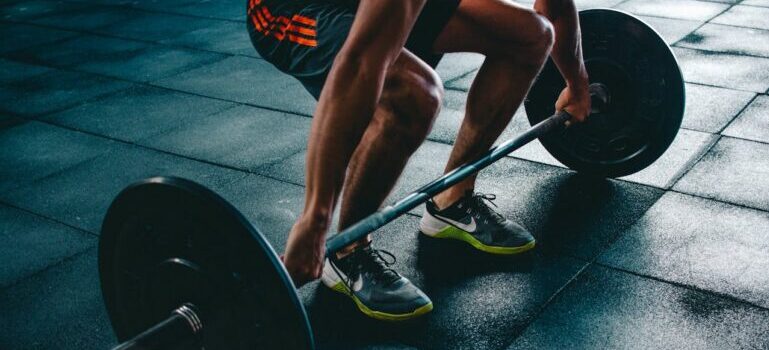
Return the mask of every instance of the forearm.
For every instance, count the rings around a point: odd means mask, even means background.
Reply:
[[[578,13],[575,4],[573,0],[541,0],[535,5],[535,9],[541,14],[545,16],[552,22],[555,33],[555,40],[551,54],[551,57],[569,86],[585,86],[587,79],[587,75],[584,64],[582,55],[581,36]]]
[[[311,219],[325,226],[329,223],[331,212],[343,184],[345,172],[350,159],[373,115],[385,73],[357,66],[352,63],[338,62],[326,83],[315,113],[308,144],[306,184],[308,189],[305,213],[319,216]],[[316,233],[325,233],[325,229],[316,231]]]

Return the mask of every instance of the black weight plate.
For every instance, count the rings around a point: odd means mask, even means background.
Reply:
[[[191,303],[198,308],[203,325],[200,342],[208,350],[267,349],[312,349],[314,344],[308,320],[293,284],[275,252],[265,239],[239,212],[223,199],[203,186],[178,178],[157,177],[134,184],[122,191],[110,206],[103,224],[99,245],[99,267],[104,301],[118,340],[125,341],[169,316],[172,311],[184,303]]]
[[[542,137],[540,141],[553,156],[571,169],[600,176],[615,177],[631,174],[647,167],[662,155],[676,136],[683,117],[685,100],[683,79],[675,57],[666,43],[653,29],[637,18],[620,11],[605,9],[592,9],[579,12],[584,60],[591,83],[602,83],[607,87],[609,94],[609,103],[605,110],[588,116],[588,121]],[[549,59],[530,92],[525,103],[526,112],[532,125],[554,114],[554,105],[565,83],[554,63]]]

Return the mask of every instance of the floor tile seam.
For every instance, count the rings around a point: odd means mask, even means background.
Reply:
[[[254,175],[282,182],[283,183],[303,187],[305,186],[287,180],[246,169],[197,158],[160,149],[143,144],[104,135],[97,133],[83,130],[51,121],[34,119],[34,121],[67,130],[105,139],[114,142],[134,147],[188,160],[238,172],[244,174],[240,178],[232,180],[228,183],[233,183],[241,180],[250,175]],[[81,166],[86,163],[89,163],[106,156],[112,152],[117,152],[117,150],[106,150],[106,151],[88,159],[79,162],[57,172],[43,177],[32,182],[37,183],[40,181],[62,173],[73,168]],[[16,188],[14,191],[20,189]],[[0,203],[3,203],[1,199]]]
[[[253,169],[254,173],[262,174],[266,172],[269,168],[288,160],[289,159],[302,153],[308,151],[306,146],[288,155],[280,157],[276,160],[260,165]]]
[[[762,95],[767,95],[767,93],[763,93],[749,90],[739,89],[717,85],[707,83],[690,81],[686,81],[685,83],[687,84],[696,85],[704,87],[708,87],[721,89],[731,91],[748,93]]]
[[[33,27],[37,27],[40,29],[54,29],[59,31],[72,33],[77,35],[69,37],[57,39],[46,44],[36,44],[29,47],[31,48],[46,45],[52,45],[62,41],[66,41],[74,38],[80,35],[88,33],[78,29],[55,27],[31,22],[29,21],[35,19],[20,19],[4,18],[0,18],[0,24],[15,25],[23,25]],[[23,3],[30,0],[22,0]]]
[[[32,121],[25,118],[20,117],[11,113],[5,114],[6,118],[5,120],[0,120],[0,133],[3,133],[13,128],[22,126],[27,124]],[[0,109],[0,113],[5,113],[1,108]]]
[[[32,181],[26,184],[13,187],[0,194],[1,199],[4,195],[8,195],[32,184],[47,180],[53,178],[97,159],[113,151],[113,150],[107,148],[95,154],[65,166],[41,177],[33,179]],[[65,130],[85,134],[92,137],[100,137],[95,135],[85,133],[75,130],[69,130],[65,129]],[[37,120],[28,120],[31,122],[39,122],[44,124],[48,124]],[[53,125],[51,126],[58,127],[57,125]],[[113,142],[111,139],[107,141]]]
[[[103,95],[111,95],[116,93],[123,92],[131,88],[131,85],[126,86],[106,93],[102,95],[98,95],[80,100],[78,100],[71,104],[66,104],[62,107],[57,108],[43,112],[31,114],[24,114],[16,112],[0,107],[0,111],[14,117],[30,121],[38,121],[43,122],[42,118],[55,114],[79,107],[85,104],[99,101]],[[74,72],[78,74],[83,72]],[[106,77],[100,76],[101,79]],[[75,71],[67,71],[71,73]]]
[[[56,172],[37,179],[26,185],[15,188],[0,195],[0,205],[4,205],[33,215],[40,218],[74,229],[92,236],[98,237],[100,233],[91,231],[86,228],[80,227],[60,220],[18,205],[11,202],[11,200],[7,195],[14,192],[30,187],[71,170],[83,166],[96,162],[106,157],[111,156],[113,152],[118,152],[115,150],[107,150],[94,157],[78,162]],[[241,175],[223,183],[225,186],[235,183],[244,179],[250,175],[260,175],[258,174],[250,174],[242,170],[234,169]],[[155,150],[151,148],[144,147],[137,145],[130,145],[138,148],[142,148],[160,153],[167,153]],[[201,161],[193,159],[188,160],[202,163],[206,163]],[[223,168],[223,166],[216,164],[208,164]],[[112,140],[121,143],[126,143],[119,140]],[[177,156],[174,153],[169,155]]]
[[[153,139],[164,135],[182,130],[189,126],[188,121],[179,121],[178,124],[171,126],[167,129],[158,131],[158,132],[141,137],[134,140],[122,139],[104,134],[101,134],[97,132],[89,132],[91,133],[100,136],[113,139],[116,141],[125,141],[130,143],[134,146],[141,146]],[[210,117],[229,112],[243,106],[240,104],[227,101],[218,101],[228,104],[221,108],[194,117],[196,122]],[[176,91],[164,89],[162,90],[170,91],[174,93],[180,93]],[[184,93],[184,95],[199,97],[202,96],[197,96]],[[61,127],[67,127],[66,124],[62,124]],[[74,127],[72,127],[76,130],[81,130]]]
[[[10,18],[2,19],[4,20],[13,22],[22,23],[43,28],[47,28],[59,30],[73,31],[82,34],[88,34],[95,30],[103,29],[115,25],[119,25],[126,22],[132,18],[120,19],[114,22],[100,25],[89,29],[60,27],[55,24],[47,23],[37,23],[34,21],[49,20],[55,16],[75,13],[78,14],[81,9],[77,9],[73,11],[56,11],[29,18],[16,19]],[[88,3],[85,9],[92,9],[100,7],[104,8],[105,7],[110,8],[115,7],[115,5],[107,4],[98,4]],[[79,4],[85,4],[81,2],[73,2]],[[134,40],[138,42],[142,40]]]
[[[759,28],[754,27],[742,26],[731,24],[717,23],[709,21],[705,25],[709,24],[714,26],[723,27],[727,27],[737,29],[750,29],[755,30],[761,32],[766,32],[766,34],[769,34],[769,29]],[[647,16],[650,17],[657,17],[655,16]],[[703,27],[699,26],[698,29]],[[705,1],[703,0],[697,0],[700,1]],[[767,7],[762,7],[768,9]],[[752,7],[756,7],[758,6],[754,6]],[[715,2],[717,1],[712,1]]]
[[[231,55],[216,52],[208,52],[213,54],[217,57],[211,57],[210,59],[206,59],[199,62],[186,65],[180,69],[172,71],[171,70],[171,74],[166,76],[153,78],[152,80],[141,80],[139,81],[148,83],[151,81],[157,81],[165,79],[169,79],[188,72],[197,69],[207,66],[216,64],[221,62],[234,56]],[[149,52],[153,48],[149,48],[149,47],[145,50]]]
[[[696,158],[692,159],[693,158],[688,159],[686,163],[675,173],[665,185],[663,189],[667,191],[671,189],[685,176],[703,159],[718,142],[723,136],[719,134],[706,133],[712,136],[708,143],[702,150]]]
[[[25,62],[21,56],[15,56],[15,54],[25,51],[21,50],[7,53],[2,55],[3,58],[24,64],[80,73],[91,74],[105,78],[137,84],[148,84],[153,81],[157,81],[165,79],[169,79],[181,74],[206,66],[218,63],[234,56],[233,55],[212,51],[194,50],[218,55],[221,57],[217,57],[197,63],[188,65],[181,69],[167,76],[160,77],[149,80],[135,80],[102,73],[91,72],[78,67],[84,62],[58,65],[56,63],[40,62]],[[162,47],[181,48],[176,46],[149,43],[150,45],[140,48],[137,52],[137,56],[145,54],[158,47]],[[32,49],[48,46],[47,44],[40,44],[27,49]],[[75,36],[66,40],[81,38],[83,36]],[[149,42],[135,41],[144,44]]]
[[[95,241],[88,244],[88,245],[67,256],[59,258],[47,265],[39,269],[32,272],[16,278],[12,280],[8,283],[4,285],[0,285],[0,293],[4,291],[12,288],[50,269],[61,265],[69,261],[68,259],[72,258],[75,259],[80,256],[97,247],[99,243]]]
[[[93,232],[81,227],[76,226],[57,219],[24,207],[15,204],[11,202],[6,198],[0,197],[0,204],[10,208],[18,210],[34,216],[41,219],[54,223],[65,226],[71,229],[81,232],[90,236],[98,237],[100,235],[96,232]]]
[[[686,171],[681,173],[678,178],[671,182],[671,186],[668,186],[667,190],[671,190],[677,186],[680,181],[717,145],[721,140],[728,139],[739,140],[741,141],[757,143],[762,145],[769,146],[769,142],[760,141],[738,137],[731,136],[727,135],[717,134],[712,134],[717,136],[716,140],[711,142],[710,146],[703,152],[696,162],[691,163],[689,167]]]
[[[98,244],[93,245],[79,252],[64,258],[56,262],[49,265],[44,268],[15,281],[7,286],[0,287],[0,292],[4,292],[13,288],[29,280],[46,273],[53,269],[64,265],[90,253],[98,249]]]
[[[478,68],[474,68],[468,72],[462,73],[459,75],[453,78],[443,81],[444,87],[449,90],[454,90],[458,91],[467,92],[470,90],[468,89],[454,88],[446,86],[445,85],[447,85],[453,83],[462,79],[474,73],[477,73],[480,69],[480,65]]]
[[[765,306],[728,294],[704,288],[691,284],[674,281],[652,275],[641,273],[620,267],[615,266],[597,261],[593,263],[598,266],[620,272],[638,277],[644,279],[658,282],[697,292],[745,305],[759,309],[763,311],[769,312],[769,307]]]
[[[55,223],[91,236],[98,237],[99,234],[80,227],[75,226],[46,215],[17,205],[11,202],[6,199],[0,198],[0,205],[1,205],[17,210],[21,211],[48,222]]]
[[[213,166],[243,173],[248,174],[256,174],[248,170],[207,160],[189,156],[164,150],[139,143],[99,134],[67,126],[52,122],[40,121],[62,128],[80,132],[103,138],[127,145],[139,148],[156,152],[174,157],[176,157]],[[100,157],[104,156],[104,154],[99,156]]]
[[[91,30],[77,28],[77,29],[61,27],[55,25],[35,23],[28,20],[0,19],[0,23],[20,24],[37,27],[44,29],[63,31],[66,31],[79,34],[78,35],[57,41],[56,44],[66,41],[81,38],[87,35],[96,36],[104,38],[118,39],[128,41],[145,44],[151,44],[162,45],[154,41],[123,37],[95,31]],[[38,44],[19,50],[12,51],[12,53],[16,53],[37,48],[40,48],[53,45],[51,43],[46,43],[42,44]],[[123,22],[120,21],[112,24],[119,24]]]
[[[722,14],[724,11],[720,12],[707,20],[676,17],[672,17],[661,15],[655,14],[651,14],[635,13],[615,7],[615,9],[629,14],[635,17],[651,17],[656,19],[665,20],[674,20],[696,22],[701,22],[703,23],[694,30],[697,30],[703,25],[707,23],[714,18]],[[699,2],[703,2],[719,4],[724,4],[722,3],[715,2],[709,1],[697,1]]]
[[[467,93],[470,91],[466,89],[462,89],[454,87],[445,86],[446,83],[444,81],[444,89],[447,90],[457,92]]]
[[[697,51],[706,55],[711,54],[719,55],[724,54],[726,55],[743,57],[754,58],[761,60],[769,60],[769,56],[762,56],[743,52],[725,51],[712,50],[708,49],[694,47],[680,46],[679,47],[678,42],[677,42],[669,46],[672,48],[683,49]],[[734,90],[739,90],[737,89],[731,89]],[[685,39],[681,39],[680,41]],[[755,92],[756,91],[750,91]]]
[[[160,81],[175,77],[177,74],[157,80],[151,81],[138,81],[97,73],[89,72],[71,68],[63,68],[47,65],[38,65],[41,66],[72,72],[84,74],[88,74],[105,78],[134,84],[144,86],[162,89],[169,91],[216,100],[246,106],[253,107],[265,110],[312,118],[312,115],[304,114],[299,112],[282,109],[265,105],[261,105],[248,102],[244,102],[211,96],[198,93],[156,84]],[[207,64],[205,64],[208,65],[215,64],[216,62]],[[220,62],[228,58],[225,58],[219,61]]]
[[[37,48],[49,46],[62,43],[65,41],[81,38],[86,35],[95,36],[105,38],[116,39],[135,42],[150,45],[148,46],[166,47],[178,49],[185,49],[193,51],[223,55],[229,57],[243,57],[263,60],[263,58],[257,56],[238,53],[225,52],[205,49],[197,47],[179,44],[175,44],[168,42],[163,42],[165,39],[158,41],[137,39],[133,37],[129,37],[91,30],[69,28],[46,24],[42,24],[25,21],[20,21],[4,19],[0,19],[0,23],[4,22],[14,24],[20,24],[39,27],[39,28],[66,31],[79,34],[72,37],[61,39],[51,43],[41,44],[34,45],[24,49],[11,51],[5,54],[18,53]],[[119,24],[123,22],[116,22],[115,24]],[[98,27],[97,30],[105,27]]]
[[[707,24],[725,25],[737,28],[757,29],[761,28],[757,28],[745,26],[740,26],[731,24],[721,24],[713,22],[712,21],[717,18],[729,11],[736,6],[740,4],[741,0],[740,2],[734,3],[729,4],[729,6],[718,14],[707,20],[701,25],[692,32],[692,33],[697,31]],[[685,39],[685,37],[676,42],[675,44]]]
[[[762,31],[769,31],[769,29],[760,28],[743,25],[729,24],[725,24],[721,23],[711,22],[712,19],[705,23],[706,24],[711,24],[721,26],[727,26],[735,28],[744,29],[748,29]],[[762,7],[752,6],[750,7],[756,8],[760,8],[769,9],[768,7]],[[698,30],[703,26],[701,26],[696,29]]]
[[[719,134],[722,138],[737,140],[749,142],[769,146],[769,141],[759,140],[742,137],[736,136],[731,135]]]
[[[729,11],[733,7],[737,4],[731,3],[733,4],[728,4],[728,5],[725,9],[714,16],[702,22],[700,25],[690,32],[685,36],[669,45],[672,49],[672,47],[676,47],[676,45],[684,40],[691,34],[696,32],[706,25],[710,23],[714,19]]]
[[[598,262],[596,258],[591,262],[587,262],[581,270],[557,292],[541,307],[540,312],[533,316],[527,324],[504,348],[508,347],[516,341],[519,337],[523,335],[528,328],[545,312],[548,307],[554,303],[556,298],[562,295],[563,291],[573,284],[576,280],[580,276],[592,266],[598,266],[637,277],[642,279],[655,281],[656,282],[702,293],[722,299],[730,300],[730,301],[756,308],[760,310],[769,312],[769,308],[757,304],[749,301],[726,294],[724,294],[695,286],[667,280],[638,273]]]
[[[618,3],[612,6],[612,8],[616,8],[616,7],[624,4],[631,1],[632,0],[623,0]]]
[[[128,4],[118,4],[87,1],[81,1],[63,0],[64,2],[78,4],[84,4],[122,9],[126,9],[155,14],[167,14],[185,17],[212,20],[218,20],[245,24],[247,15],[245,6],[243,7],[243,20],[235,20],[227,18],[214,17],[210,17],[198,15],[181,13],[165,10],[144,8],[137,6],[132,6]]]
[[[765,6],[755,5],[749,4],[745,4],[741,2],[739,4],[742,6],[754,7],[759,8],[765,9],[769,8],[769,7]]]
[[[738,203],[727,200],[707,196],[693,193],[686,192],[672,188],[665,192],[688,196],[717,203],[736,207],[747,210],[756,211],[764,213],[769,214],[769,210],[764,208],[754,207],[742,203]]]
[[[548,308],[551,305],[571,286],[575,283],[580,276],[594,263],[591,262],[586,262],[574,275],[554,292],[531,316],[527,317],[521,329],[514,335],[510,339],[500,350],[503,350],[508,348],[520,338],[532,324],[542,316]]]
[[[2,53],[3,58],[10,59],[5,56],[15,53],[20,52],[27,50],[45,46],[57,45],[75,38],[82,36],[83,32],[75,30],[69,29],[60,29],[56,28],[56,30],[72,33],[74,35],[67,37],[61,38],[48,42],[40,44],[35,44],[31,46],[21,49],[15,49]],[[39,25],[27,22],[21,21],[16,21],[5,19],[0,19],[0,24],[25,25],[35,27],[42,29],[53,29],[48,27],[43,27]]]
[[[718,130],[718,134],[723,135],[723,132],[739,118],[757,99],[760,94],[755,94],[752,99],[751,99],[736,113],[734,115],[729,121],[728,123]]]
[[[765,55],[759,55],[751,53],[734,51],[726,50],[715,50],[704,48],[679,45],[679,41],[684,40],[683,38],[674,44],[670,45],[671,48],[685,49],[690,50],[695,50],[707,54],[722,54],[760,59],[764,60],[769,59],[769,54]],[[735,88],[731,90],[736,90]],[[755,93],[755,91],[750,91]]]
[[[161,86],[150,83],[149,86],[166,89],[166,90],[184,93],[201,97],[204,97],[221,101],[239,104],[239,105],[251,107],[269,111],[287,114],[308,118],[313,118],[312,114],[305,114],[301,112],[293,111],[271,106],[267,105],[262,105],[249,102],[245,102],[210,96],[205,95],[189,91],[175,89],[175,88]]]
[[[33,119],[61,112],[70,109],[75,108],[85,103],[94,102],[112,95],[119,93],[137,86],[151,87],[188,95],[206,98],[219,101],[233,103],[239,105],[257,108],[265,110],[305,117],[312,118],[312,115],[305,114],[273,107],[211,96],[189,91],[181,90],[161,85],[156,84],[157,81],[137,81],[103,74],[84,71],[73,68],[68,68],[41,63],[30,64],[11,57],[3,57],[6,59],[16,62],[41,67],[50,68],[56,70],[93,76],[105,79],[128,83],[132,84],[127,87],[78,102],[77,104],[60,109],[38,114],[33,117],[27,116],[10,111],[0,110],[15,117],[26,119]],[[175,75],[164,79],[173,78]]]
[[[210,161],[168,151],[156,148],[150,146],[97,133],[61,124],[56,122],[44,120],[39,120],[35,119],[35,121],[63,129],[105,139],[114,142],[134,147],[159,153],[166,155],[221,168],[242,173],[244,177],[250,175],[262,175],[246,169]],[[92,162],[109,154],[118,151],[113,149],[101,153],[96,156],[78,163],[69,167],[70,169],[76,167],[81,166],[86,163]],[[35,183],[53,176],[52,174],[33,181]],[[230,182],[234,182],[241,179],[237,179]]]
[[[262,173],[251,173],[250,175],[256,176],[276,181],[280,182],[284,184],[295,186],[299,187],[303,189],[305,188],[305,184],[292,181],[291,180],[275,176],[270,174]]]
[[[604,253],[612,248],[614,244],[625,236],[629,230],[633,228],[639,221],[643,219],[662,198],[668,191],[663,189],[662,192],[646,209],[627,224],[618,229],[613,231],[616,235],[608,240],[603,246],[599,246],[595,254],[590,258],[585,260],[590,264],[595,264]]]
[[[695,19],[691,19],[676,17],[669,17],[653,14],[639,14],[620,9],[616,9],[620,11],[625,12],[635,17],[642,17],[658,19],[663,20],[672,20],[692,22],[707,22],[704,20]],[[715,1],[699,0],[694,1],[706,2],[710,3],[723,4],[723,3]],[[633,0],[627,0],[615,6],[617,6]],[[642,19],[642,21],[647,22]],[[701,25],[697,27],[698,29]],[[657,29],[653,27],[655,30]]]

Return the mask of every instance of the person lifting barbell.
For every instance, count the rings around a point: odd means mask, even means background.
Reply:
[[[312,329],[292,278],[265,236],[228,202],[207,188],[188,180],[172,177],[155,177],[132,184],[115,198],[105,216],[99,240],[99,272],[104,302],[121,350],[180,349],[313,349],[315,345]],[[617,10],[593,9],[579,12],[584,65],[590,77],[588,89],[591,100],[590,118],[564,129],[564,124],[573,119],[570,113],[554,106],[567,84],[554,60],[548,60],[527,95],[524,108],[532,127],[425,185],[393,204],[385,207],[348,226],[325,242],[325,256],[334,261],[339,261],[338,252],[350,254],[349,247],[373,232],[458,184],[467,183],[475,174],[535,139],[539,139],[553,157],[573,170],[592,176],[617,177],[635,173],[649,166],[666,151],[677,134],[684,114],[684,82],[675,57],[660,35],[639,19]],[[392,270],[392,274],[401,286],[409,284]],[[374,256],[369,263],[384,270]],[[416,292],[422,302],[430,300]],[[358,292],[372,291],[361,287]]]
[[[255,48],[263,58],[299,80],[318,101],[308,142],[305,208],[291,230],[283,262],[298,286],[319,277],[325,285],[350,297],[364,314],[378,319],[403,320],[427,313],[433,308],[429,298],[392,268],[392,254],[372,247],[369,238],[351,245],[335,256],[324,257],[324,238],[341,191],[340,231],[378,210],[411,156],[426,137],[441,105],[442,83],[434,69],[444,52],[475,52],[487,56],[469,91],[466,114],[445,169],[447,173],[479,156],[493,145],[520,105],[549,54],[569,83],[555,103],[556,109],[568,111],[576,122],[584,120],[590,111],[587,74],[582,58],[577,10],[572,0],[536,0],[533,11],[506,0],[300,1],[255,0],[249,2],[249,32]],[[497,213],[489,204],[496,196],[476,193],[474,176],[457,184],[427,202],[419,230],[429,237],[459,239],[482,251],[494,254],[518,254],[533,248],[536,240],[525,228]]]

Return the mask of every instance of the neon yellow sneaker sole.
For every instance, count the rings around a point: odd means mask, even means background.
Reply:
[[[372,310],[360,301],[348,288],[343,282],[339,282],[330,288],[333,290],[346,295],[354,301],[360,311],[366,315],[377,320],[390,321],[404,321],[418,317],[428,313],[433,310],[433,303],[431,302],[409,313],[395,314]]]
[[[522,246],[514,247],[503,247],[486,245],[478,240],[469,233],[453,226],[450,225],[433,235],[424,234],[430,237],[436,238],[451,239],[459,240],[467,243],[479,250],[487,253],[499,255],[511,255],[523,253],[534,248],[537,241],[532,241]]]

